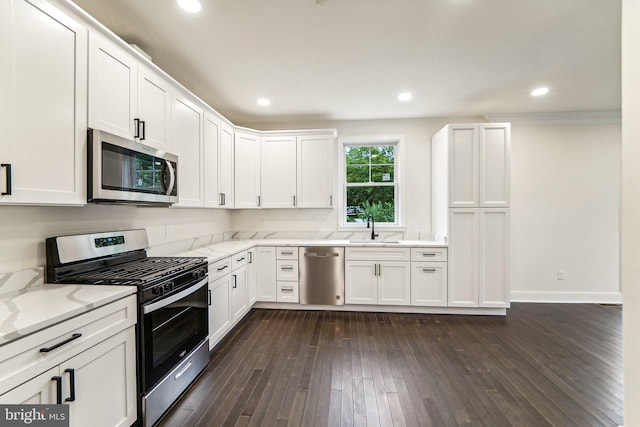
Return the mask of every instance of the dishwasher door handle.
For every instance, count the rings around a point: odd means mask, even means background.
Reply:
[[[303,256],[310,257],[330,257],[328,256],[336,257],[340,256],[340,254],[335,252],[327,253],[318,253],[308,252],[303,254],[305,255]]]

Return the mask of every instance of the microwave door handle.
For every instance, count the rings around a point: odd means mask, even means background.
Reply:
[[[175,183],[175,171],[170,161],[166,160],[165,160],[167,168],[169,172],[170,177],[170,181],[166,191],[166,195],[170,195],[172,193]]]

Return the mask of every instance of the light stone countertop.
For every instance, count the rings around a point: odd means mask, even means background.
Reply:
[[[0,346],[78,315],[135,293],[137,288],[133,286],[83,285],[56,284],[43,284],[0,295]]]

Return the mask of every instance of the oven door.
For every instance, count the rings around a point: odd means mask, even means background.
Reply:
[[[186,356],[208,337],[208,277],[205,276],[189,287],[142,306],[141,311],[140,339],[142,382],[141,392],[147,392]]]

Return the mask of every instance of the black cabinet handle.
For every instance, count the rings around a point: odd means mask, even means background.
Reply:
[[[248,252],[249,259],[248,262],[250,264],[254,263],[253,262],[253,254],[252,252]]]
[[[65,399],[66,402],[71,402],[75,401],[75,370],[71,368],[67,368],[64,372],[69,373],[70,385],[70,396]]]
[[[65,340],[50,347],[45,347],[40,349],[40,352],[47,353],[60,347],[76,339],[80,338],[83,335],[79,333],[74,333],[71,337]]]
[[[139,138],[140,130],[140,119],[136,118],[134,118],[134,122],[135,132],[134,139]]]
[[[60,376],[55,376],[51,378],[53,379],[52,380],[56,382],[56,403],[58,404],[62,404],[62,377]]]
[[[210,307],[212,303],[211,296],[211,291],[209,288],[208,293],[208,304]]]
[[[12,165],[7,163],[2,163],[4,164],[0,164],[0,168],[1,167],[5,168],[6,184],[6,191],[1,193],[0,194],[1,195],[12,195]]]
[[[140,139],[140,141],[142,141],[146,139],[146,122],[141,120],[140,123],[142,126],[142,133]]]
[[[232,275],[233,280],[233,284],[232,288],[234,289],[237,288],[237,275]]]

